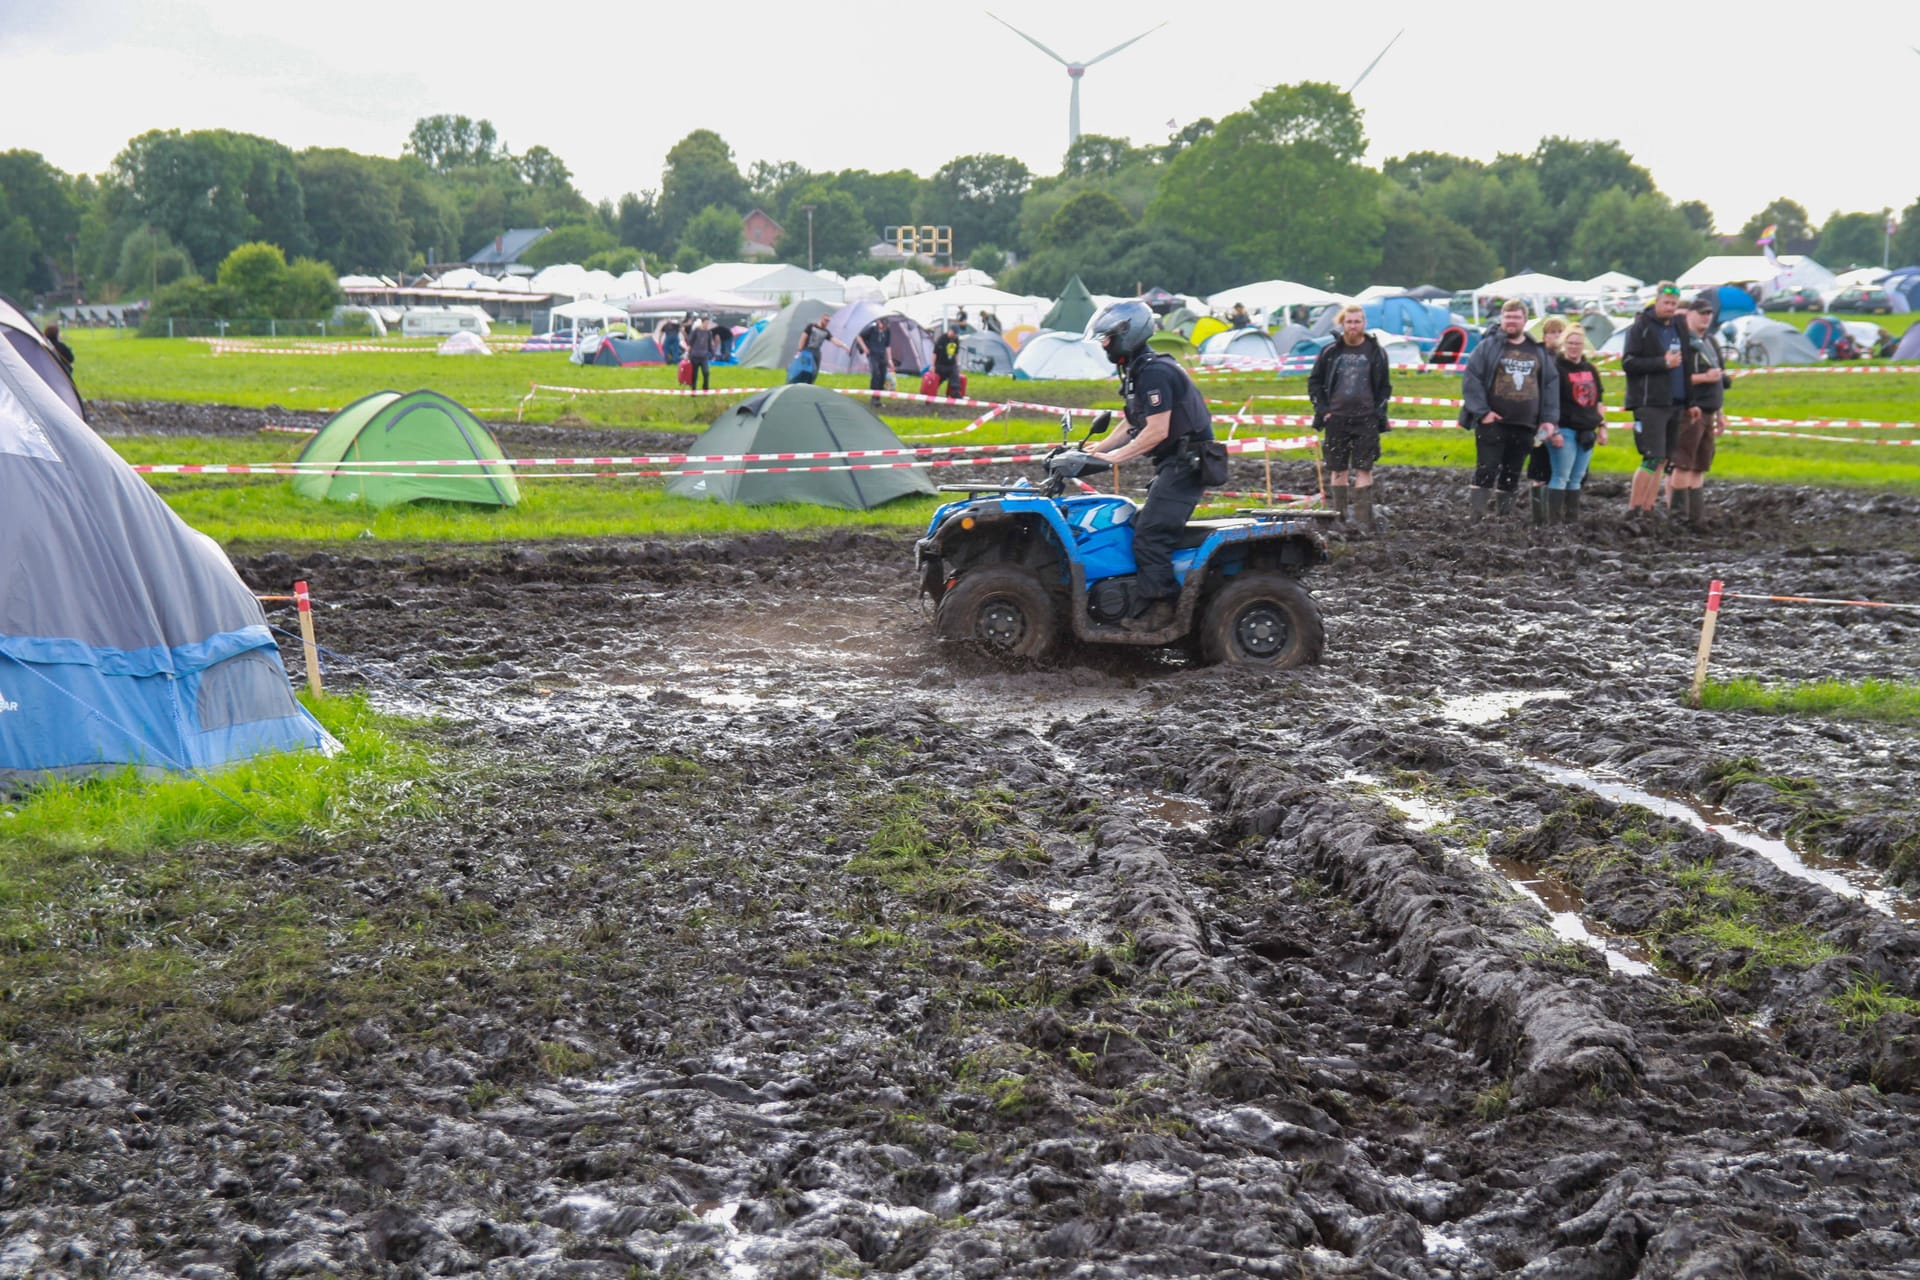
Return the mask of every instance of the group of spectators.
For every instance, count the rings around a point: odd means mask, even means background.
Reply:
[[[730,325],[707,317],[688,316],[685,321],[670,319],[661,325],[655,335],[667,363],[687,366],[682,372],[682,382],[690,388],[710,389],[710,366],[712,362],[730,359],[734,334]]]
[[[815,383],[819,372],[821,352],[828,343],[864,358],[868,364],[871,393],[894,388],[899,361],[894,346],[893,327],[888,317],[880,314],[857,333],[850,345],[833,336],[827,316],[821,316],[803,327],[793,359],[788,368],[788,382]],[[924,394],[937,394],[943,383],[949,395],[961,395],[963,379],[959,366],[961,325],[966,315],[962,310],[957,320],[947,323],[933,341],[931,376],[921,385]],[[872,407],[879,408],[879,395],[871,395]]]
[[[1543,320],[1538,338],[1528,333],[1526,304],[1510,299],[1469,357],[1462,376],[1461,427],[1474,432],[1476,463],[1467,496],[1470,520],[1510,516],[1516,504],[1523,471],[1528,484],[1530,519],[1536,525],[1577,522],[1592,450],[1607,441],[1601,378],[1588,356],[1586,331],[1555,315]],[[1629,490],[1628,520],[1651,519],[1663,490],[1673,516],[1697,527],[1705,519],[1702,485],[1714,457],[1716,437],[1725,430],[1724,391],[1730,380],[1710,331],[1714,308],[1704,299],[1681,305],[1678,287],[1662,281],[1651,304],[1631,323],[1623,349],[1624,407],[1634,415],[1634,439],[1640,459]],[[1322,349],[1307,380],[1328,473],[1329,497],[1340,518],[1372,531],[1375,525],[1372,469],[1380,457],[1380,434],[1390,429],[1391,378],[1385,353],[1368,331],[1362,306],[1344,307],[1337,316],[1338,340]]]

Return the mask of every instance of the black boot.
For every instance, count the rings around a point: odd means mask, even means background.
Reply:
[[[1547,486],[1535,483],[1530,489],[1530,521],[1534,527],[1543,527],[1549,523],[1550,510]]]
[[[1355,488],[1353,494],[1354,511],[1356,522],[1361,530],[1371,533],[1378,531],[1374,509],[1374,490],[1371,486]]]
[[[1332,506],[1337,515],[1339,524],[1344,525],[1348,523],[1348,518],[1350,495],[1350,489],[1348,485],[1329,485],[1329,492]]]
[[[1706,514],[1703,489],[1696,487],[1686,491],[1688,523],[1695,529],[1703,529],[1706,525]]]
[[[1481,487],[1469,487],[1469,520],[1477,522],[1485,519],[1488,514],[1492,491]]]
[[[1548,523],[1557,525],[1567,523],[1566,501],[1569,491],[1547,489],[1546,494]]]
[[[1569,489],[1564,491],[1563,521],[1570,524],[1576,524],[1580,523],[1581,507],[1581,489]]]
[[[1516,496],[1513,490],[1497,490],[1495,498],[1495,515],[1500,518],[1510,517],[1515,506]]]

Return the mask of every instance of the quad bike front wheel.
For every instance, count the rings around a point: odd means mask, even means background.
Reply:
[[[1200,630],[1201,656],[1206,663],[1284,670],[1319,661],[1324,645],[1324,627],[1317,604],[1298,582],[1285,574],[1255,571],[1238,574],[1207,606]]]
[[[1052,598],[1031,572],[1009,565],[989,565],[969,570],[942,596],[936,610],[936,626],[942,638],[969,641],[1002,657],[1039,661],[1052,654],[1059,641],[1062,621]]]

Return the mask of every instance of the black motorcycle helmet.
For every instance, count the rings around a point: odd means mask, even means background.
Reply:
[[[1088,324],[1087,336],[1099,342],[1105,347],[1108,358],[1115,366],[1124,366],[1126,362],[1146,349],[1148,340],[1156,330],[1155,317],[1145,303],[1137,299],[1127,299],[1110,304],[1099,311]]]

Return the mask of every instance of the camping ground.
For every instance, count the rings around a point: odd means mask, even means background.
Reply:
[[[1460,433],[1394,433],[1384,537],[1333,536],[1333,562],[1308,579],[1328,620],[1326,661],[1283,677],[1191,668],[1177,657],[1077,653],[1051,671],[1008,670],[938,644],[912,585],[910,543],[926,503],[869,524],[769,527],[761,514],[670,508],[638,484],[577,481],[540,537],[540,483],[514,512],[303,524],[283,481],[163,480],[158,487],[226,543],[257,590],[313,582],[331,685],[415,722],[393,731],[438,770],[366,790],[293,835],[72,850],[42,859],[33,895],[0,891],[0,937],[14,957],[0,1006],[10,1104],[0,1119],[0,1274],[248,1275],[1085,1276],[1902,1275],[1920,1251],[1920,946],[1916,726],[1684,705],[1708,578],[1737,591],[1920,602],[1920,479],[1906,450],[1758,439],[1724,451],[1707,531],[1630,531],[1598,517],[1575,536],[1461,525]],[[81,375],[116,448],[186,462],[285,449],[259,426],[313,415],[376,385],[439,385],[437,360],[431,382],[314,358],[276,396],[263,358],[199,403],[152,370],[115,374],[103,340],[82,350]],[[1713,672],[1766,684],[1911,675],[1912,615],[1732,602],[1722,620]],[[509,452],[687,440],[699,416],[673,402],[629,421],[583,397],[512,425],[503,356],[450,392],[496,425]],[[1802,376],[1736,386],[1737,413],[1906,420],[1915,402],[1893,376]],[[1311,461],[1276,459],[1275,487],[1310,489]],[[1617,463],[1596,479],[1595,506],[1623,504]],[[1235,487],[1263,486],[1261,462],[1237,460]],[[1248,378],[1228,394],[1296,388]]]

